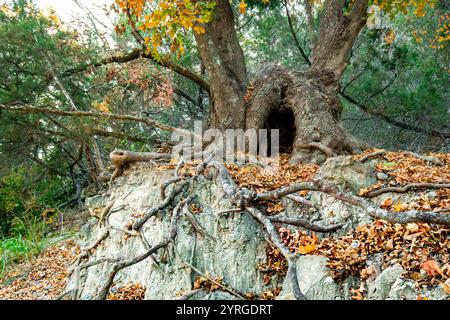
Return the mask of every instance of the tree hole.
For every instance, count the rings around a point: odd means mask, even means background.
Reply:
[[[271,148],[270,142],[271,140],[271,136],[270,129],[279,129],[279,149],[280,153],[292,153],[294,140],[296,135],[295,118],[293,111],[289,108],[281,108],[270,113],[266,122],[266,129],[268,129],[268,149],[267,154],[271,156],[270,152]]]

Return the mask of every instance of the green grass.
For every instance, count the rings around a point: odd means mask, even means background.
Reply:
[[[34,217],[30,217],[26,219],[15,219],[14,226],[10,235],[0,238],[0,279],[2,278],[6,270],[9,266],[29,259],[37,255],[45,248],[46,240],[46,233],[45,235],[46,225],[42,220]]]

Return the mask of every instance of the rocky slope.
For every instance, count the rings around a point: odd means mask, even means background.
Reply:
[[[349,206],[333,197],[319,192],[309,192],[304,198],[314,206],[306,206],[286,197],[279,203],[268,203],[267,212],[285,210],[286,216],[303,217],[319,225],[342,223],[343,227],[337,231],[321,234],[278,225],[281,238],[292,251],[300,252],[296,270],[300,290],[309,299],[447,299],[450,292],[448,250],[448,228],[418,223],[405,226],[375,221],[361,208]],[[175,299],[179,297],[194,299],[221,299],[264,298],[293,299],[290,281],[284,279],[286,274],[286,261],[270,246],[262,228],[247,211],[237,211],[224,193],[218,176],[212,174],[198,177],[189,187],[188,194],[198,196],[188,210],[191,214],[182,216],[178,223],[178,231],[175,241],[145,260],[118,271],[109,294],[113,296],[125,288],[139,288],[144,299]],[[79,299],[98,299],[100,289],[110,276],[113,264],[108,262],[97,263],[110,258],[132,259],[147,251],[141,238],[126,230],[150,209],[161,202],[161,185],[175,174],[172,169],[144,164],[138,164],[114,181],[108,191],[86,201],[93,212],[113,203],[107,219],[111,228],[107,237],[86,256],[86,262],[96,264],[71,275],[66,291],[79,288]],[[314,175],[335,182],[343,189],[354,193],[367,192],[389,178],[396,178],[395,171],[380,171],[380,160],[360,162],[351,157],[336,157],[328,160],[321,168],[301,167],[288,169],[303,170],[305,181]],[[448,189],[426,190],[403,193],[384,193],[370,199],[380,207],[420,202],[420,197],[448,209],[448,201],[442,201],[442,191],[448,200]],[[164,210],[151,217],[141,231],[150,245],[157,244],[170,233],[172,210]],[[91,245],[104,234],[105,228],[94,218],[82,228],[79,242],[83,248]],[[264,188],[264,177],[251,172],[254,188]],[[244,177],[248,170],[232,175],[238,180]],[[249,180],[243,179],[237,183],[252,185]],[[425,164],[435,171],[435,164]],[[447,163],[441,169],[448,173]],[[277,179],[271,176],[270,184]],[[303,179],[299,176],[293,180]]]

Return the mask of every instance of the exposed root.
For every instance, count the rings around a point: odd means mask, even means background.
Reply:
[[[359,159],[359,162],[362,163],[369,159],[377,157],[387,152],[383,149],[380,150],[378,150],[365,155]]]
[[[422,155],[409,151],[402,151],[402,153],[410,155],[416,158],[424,161],[428,163],[432,163],[436,165],[441,166],[443,165],[443,162],[439,159],[435,157],[431,156]],[[377,157],[386,153],[387,151],[383,149],[379,149],[365,155],[358,160],[361,164],[362,163],[369,159]]]
[[[206,292],[206,290],[202,288],[198,289],[191,290],[176,298],[173,300],[188,300],[194,296],[199,293]]]
[[[426,162],[432,163],[439,166],[443,165],[443,162],[441,161],[437,158],[430,156],[422,155],[409,151],[403,151],[403,153],[411,155]]]
[[[253,217],[257,221],[264,227],[270,240],[280,251],[284,257],[288,262],[289,267],[288,271],[289,279],[290,280],[294,295],[297,300],[307,300],[301,291],[298,284],[298,279],[296,267],[296,260],[297,256],[290,252],[289,248],[285,246],[270,219],[257,209],[252,207],[248,207],[247,210]]]
[[[315,149],[319,150],[324,153],[327,157],[328,158],[334,157],[337,155],[333,150],[326,146],[318,142],[310,142],[312,143],[303,144],[298,146],[298,148],[303,149]]]
[[[372,191],[366,194],[365,197],[372,198],[384,193],[394,192],[397,193],[404,193],[412,189],[431,189],[450,188],[450,183],[446,184],[434,183],[412,183],[404,186],[398,187],[388,187]]]
[[[188,262],[183,259],[175,247],[175,252],[180,260],[184,264],[195,272],[199,275],[205,278],[212,283],[223,290],[223,291],[227,292],[241,300],[245,300],[245,298],[240,294],[233,289],[213,279]]]
[[[438,224],[448,226],[450,226],[450,214],[446,214],[441,212],[423,212],[417,211],[395,212],[389,212],[386,210],[378,209],[371,207],[366,210],[372,217],[389,221],[394,223],[398,223],[403,224],[417,222]]]
[[[126,164],[136,162],[146,162],[158,160],[161,161],[169,161],[172,157],[172,155],[168,153],[141,152],[135,152],[119,150],[116,150],[110,153],[110,158],[112,162],[115,166],[115,170],[111,178],[112,181],[122,174],[123,168]]]
[[[295,226],[302,227],[309,230],[326,233],[327,232],[332,232],[340,229],[344,225],[340,224],[326,226],[322,226],[315,224],[314,224],[309,221],[304,219],[288,217],[280,214],[279,215],[271,216],[268,217],[271,222],[276,223],[285,224]]]

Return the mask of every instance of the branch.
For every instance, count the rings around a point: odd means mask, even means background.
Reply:
[[[101,118],[112,120],[139,122],[144,123],[149,126],[158,128],[162,130],[169,131],[179,131],[181,130],[186,132],[188,131],[165,125],[155,120],[147,118],[143,118],[131,115],[123,115],[108,113],[103,113],[87,111],[66,111],[58,109],[52,109],[39,107],[35,107],[27,105],[19,105],[21,106],[12,105],[0,104],[0,109],[23,113],[28,114],[38,114],[36,113],[50,114],[62,116],[82,117]]]
[[[351,103],[358,107],[358,108],[371,115],[379,118],[391,124],[400,128],[412,131],[419,133],[423,133],[427,135],[432,136],[444,138],[450,138],[450,133],[443,133],[436,130],[431,130],[422,128],[401,122],[390,117],[380,112],[375,111],[371,110],[365,105],[357,101],[346,93],[347,92],[340,91],[341,96]]]
[[[144,118],[131,115],[123,115],[108,113],[103,113],[87,111],[65,111],[57,109],[52,109],[32,106],[21,104],[20,106],[14,105],[0,104],[0,110],[8,110],[10,111],[28,114],[36,114],[40,113],[47,114],[51,114],[61,116],[81,117],[100,118],[112,120],[138,122],[143,123],[150,127],[154,127],[166,131],[176,132],[183,136],[196,137],[196,134],[190,131],[163,124],[161,122],[148,118]],[[101,132],[97,131],[99,135],[104,134],[108,134],[104,131]]]
[[[309,66],[311,66],[311,63],[308,57],[304,51],[298,39],[294,28],[292,19],[289,11],[288,6],[286,1],[284,1],[284,5],[286,13],[291,34],[300,53],[305,61],[308,65]]]
[[[155,60],[151,55],[146,53],[143,49],[135,49],[130,52],[123,54],[115,55],[93,63],[89,64],[83,64],[75,68],[65,71],[64,74],[65,76],[69,76],[73,74],[85,71],[91,68],[97,68],[108,64],[115,63],[125,63],[133,61],[142,58],[148,59],[161,66],[168,68],[190,80],[192,80],[209,93],[210,89],[208,82],[202,77],[196,73],[172,61],[166,57],[162,57],[161,60]]]

